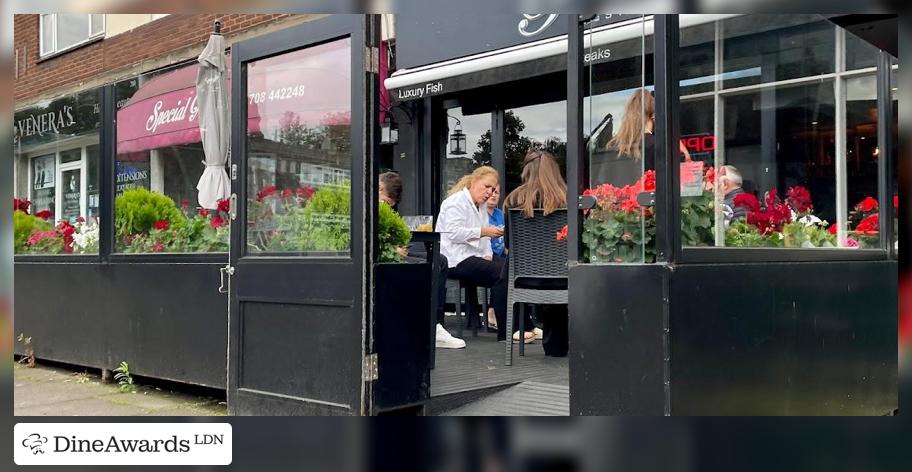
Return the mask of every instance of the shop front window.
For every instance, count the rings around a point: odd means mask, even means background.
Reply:
[[[179,253],[222,252],[228,250],[228,201],[223,199],[216,208],[201,208],[198,203],[197,185],[205,167],[205,157],[200,137],[195,86],[198,64],[146,74],[115,83],[117,117],[117,150],[114,169],[115,251],[125,253]]]
[[[447,128],[445,157],[441,171],[440,189],[441,201],[445,199],[450,190],[462,176],[470,174],[475,168],[484,165],[492,165],[493,159],[492,150],[491,113],[485,113],[470,115],[464,115],[461,107],[446,109]]]
[[[877,101],[876,76],[869,70],[854,70],[870,64],[853,58],[876,55],[880,52],[816,15],[745,15],[693,26],[695,15],[682,15],[681,66],[680,133],[692,160],[680,164],[682,243],[686,246],[801,248],[879,248],[875,200],[878,193]],[[688,88],[690,70],[707,68],[707,57],[716,57],[709,90]],[[846,63],[834,59],[844,50]]]
[[[351,39],[344,39],[249,63],[247,67],[247,197],[246,232],[247,252],[254,254],[277,253],[319,257],[348,257],[351,252],[351,167],[352,163],[351,122]]]
[[[94,254],[98,252],[98,240],[99,230],[97,196],[99,181],[99,88],[54,99],[44,106],[23,109],[15,113],[14,132],[14,252],[18,254]]]

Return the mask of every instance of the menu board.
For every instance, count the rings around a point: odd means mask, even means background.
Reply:
[[[62,218],[74,223],[80,215],[81,211],[81,172],[78,168],[62,172]]]
[[[53,216],[55,209],[55,197],[56,155],[52,155],[40,156],[32,159],[32,214],[45,210],[49,210]]]

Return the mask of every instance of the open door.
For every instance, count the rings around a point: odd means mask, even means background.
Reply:
[[[228,406],[232,415],[358,415],[371,413],[370,321],[365,306],[369,299],[372,217],[368,203],[370,183],[366,179],[370,153],[375,149],[378,21],[371,15],[332,15],[232,46],[232,206],[229,297]]]

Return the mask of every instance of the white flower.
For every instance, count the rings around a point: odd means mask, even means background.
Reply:
[[[816,225],[825,224],[821,219],[813,215],[809,214],[797,220],[798,222],[802,223],[807,227]]]
[[[83,222],[75,225],[76,230],[73,235],[73,241],[76,252],[83,254],[97,252],[99,243],[99,224],[88,224]]]

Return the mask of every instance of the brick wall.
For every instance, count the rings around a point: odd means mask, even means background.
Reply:
[[[14,22],[14,49],[17,60],[17,75],[14,85],[14,98],[17,108],[39,99],[99,85],[195,57],[202,49],[211,33],[214,21],[218,18],[222,23],[222,31],[227,43],[312,19],[315,15],[263,14],[251,15],[240,14],[220,15],[211,14],[189,15],[170,15],[138,27],[130,31],[102,40],[45,60],[39,60],[39,15],[15,15]]]

